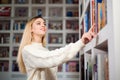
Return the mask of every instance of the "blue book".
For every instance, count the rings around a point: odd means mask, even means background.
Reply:
[[[88,32],[89,28],[89,18],[88,20],[89,16],[88,18],[89,15],[87,11],[85,14],[85,32]]]

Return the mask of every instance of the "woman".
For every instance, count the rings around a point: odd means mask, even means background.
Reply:
[[[87,43],[95,36],[93,32],[92,31],[94,27],[95,26],[91,27],[91,28],[88,33],[83,34],[82,38],[76,42],[75,43],[71,43],[68,45],[67,45],[64,47],[50,51],[45,48],[45,41],[46,27],[44,19],[40,18],[42,17],[37,16],[28,21],[28,23],[26,25],[21,42],[19,49],[17,60],[19,66],[19,70],[23,73],[27,73],[28,79],[26,80],[57,80],[56,74],[57,72],[57,66],[73,58],[82,47]]]

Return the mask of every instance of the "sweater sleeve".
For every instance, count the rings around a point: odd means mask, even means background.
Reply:
[[[24,62],[28,65],[27,66],[34,68],[49,68],[57,66],[69,60],[74,57],[77,53],[84,45],[81,40],[78,40],[78,41],[74,43],[69,43],[71,44],[67,45],[64,47],[50,51],[41,50],[37,49],[33,49],[32,47],[24,47],[24,49],[22,51],[23,58]]]

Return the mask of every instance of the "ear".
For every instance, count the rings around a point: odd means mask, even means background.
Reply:
[[[31,28],[31,32],[33,32],[34,31],[32,25]]]
[[[33,32],[33,29],[31,27],[31,32]]]

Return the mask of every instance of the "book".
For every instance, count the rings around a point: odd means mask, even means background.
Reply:
[[[73,0],[66,0],[66,3],[69,4],[73,4]]]
[[[14,72],[18,72],[19,70],[18,65],[16,61],[13,61],[12,64],[12,71]]]
[[[79,65],[78,61],[70,61],[66,63],[66,72],[79,72]]]
[[[102,28],[102,12],[101,3],[98,3],[98,30],[99,32]]]
[[[81,38],[84,32],[85,32],[84,29],[84,18],[81,24],[82,29],[81,30]]]
[[[92,0],[91,3],[91,26],[93,26],[95,24],[94,32],[97,33],[98,33],[98,11],[97,4],[97,0]]]
[[[2,16],[9,17],[11,14],[10,15],[11,11],[11,7],[9,7],[3,6],[5,7],[0,7],[0,16]]]
[[[11,3],[11,0],[0,0],[0,4],[7,4]]]
[[[98,80],[98,64],[97,66],[98,62],[98,58],[97,55],[95,55],[93,67],[93,74],[94,80]]]
[[[58,33],[59,34],[51,33],[50,32],[48,39],[48,41],[51,45],[51,43],[56,44],[57,43],[61,44],[63,40],[61,32],[60,34]]]
[[[84,66],[84,55],[85,54],[81,55],[80,60],[81,69],[80,67],[81,71],[80,69],[81,73],[80,71],[81,74],[81,80],[84,80],[84,73],[85,75],[84,69],[85,71]]]
[[[5,60],[1,60],[0,63],[0,72],[8,72],[9,68],[9,61]]]
[[[85,20],[84,18],[85,22],[85,32],[88,32],[89,28],[89,23],[88,12],[86,12],[85,15]]]
[[[97,67],[98,73],[98,80],[109,80],[108,77],[109,79],[108,75],[109,73],[108,66],[108,57],[107,59],[108,55],[106,54],[97,54],[97,59],[98,57],[97,63],[98,69]]]
[[[75,42],[79,39],[79,37],[78,33],[68,33],[66,36],[66,43]]]
[[[9,47],[0,47],[0,58],[8,58],[9,56]]]
[[[106,0],[100,0],[102,1],[99,0],[98,5],[98,31],[99,31],[106,25],[107,21],[107,18],[106,20],[107,16],[106,5]]]
[[[83,55],[85,56],[85,77],[86,79],[84,80],[92,80],[92,76],[93,66],[92,67],[93,64],[92,63],[91,54],[87,54]]]
[[[38,9],[37,11],[37,15],[40,16],[42,16],[42,9]]]
[[[109,80],[109,67],[108,56],[105,56],[104,64],[105,70],[105,80]]]
[[[105,26],[107,18],[106,20],[107,17],[106,12],[106,0],[102,0],[102,28]]]
[[[63,70],[62,66],[64,65],[59,65],[58,68],[58,72],[62,72]]]
[[[86,12],[85,11],[84,20],[84,32],[88,32],[91,26],[91,17],[90,19],[91,15],[90,10],[90,5],[89,5]]]

